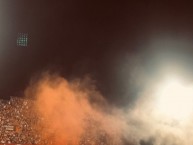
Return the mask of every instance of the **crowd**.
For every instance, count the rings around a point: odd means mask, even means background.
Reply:
[[[47,139],[43,139],[42,135],[38,134],[39,131],[38,131],[36,127],[37,125],[39,129],[38,123],[44,118],[40,118],[33,109],[34,101],[29,99],[24,99],[16,97],[12,97],[8,100],[0,100],[0,144],[37,144],[42,145],[53,144],[52,140]],[[99,128],[100,124],[90,117],[88,116],[89,117],[84,120],[87,125],[85,129],[86,131],[82,136],[79,145],[114,145],[111,141],[108,135],[101,129]]]
[[[38,118],[34,111],[30,111],[33,104],[33,100],[28,100],[15,97],[11,97],[10,100],[0,100],[0,144],[8,144],[12,143],[19,144],[38,144],[41,140],[41,139],[40,135],[38,135],[34,126],[34,124],[36,124],[38,120]]]

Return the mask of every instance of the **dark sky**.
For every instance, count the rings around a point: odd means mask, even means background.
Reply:
[[[124,102],[128,96],[136,96],[136,92],[142,88],[145,84],[143,81],[136,83],[135,79],[141,76],[150,77],[156,74],[161,61],[165,59],[167,64],[173,61],[184,66],[186,63],[189,69],[192,63],[192,46],[191,42],[193,37],[193,14],[192,5],[174,1],[153,0],[149,1],[110,1],[103,0],[99,1],[81,0],[72,0],[66,1],[62,0],[56,1],[33,1],[19,0],[15,1],[8,0],[0,2],[0,64],[0,93],[2,97],[20,94],[27,84],[32,76],[44,70],[49,69],[60,72],[65,78],[70,79],[76,77],[81,77],[88,73],[96,80],[98,89],[109,99],[119,103]],[[18,32],[25,32],[29,34],[29,42],[28,47],[19,47],[15,44]]]

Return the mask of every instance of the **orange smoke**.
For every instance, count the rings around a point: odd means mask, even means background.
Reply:
[[[38,142],[38,144],[48,144],[52,143],[52,145],[129,145],[149,145],[156,144],[154,145],[166,144],[187,145],[193,142],[191,137],[193,128],[192,123],[192,117],[187,124],[174,123],[167,120],[167,118],[160,118],[154,111],[154,94],[152,91],[152,87],[141,93],[141,95],[135,103],[122,108],[118,108],[109,104],[105,100],[101,94],[97,91],[92,81],[88,78],[70,81],[56,75],[43,74],[40,79],[33,81],[26,91],[26,97],[30,97],[34,98],[34,111],[36,111],[39,117],[39,121],[33,126],[43,142]]]
[[[98,145],[102,141],[106,145],[121,145],[121,129],[120,125],[124,124],[118,118],[113,115],[113,110],[105,110],[108,105],[100,94],[96,90],[94,86],[88,78],[82,80],[78,80],[70,82],[61,77],[57,76],[52,76],[47,74],[42,78],[36,82],[31,85],[26,91],[26,95],[29,96],[35,97],[35,104],[34,108],[41,117],[40,121],[38,125],[38,130],[45,140],[52,140],[54,145],[80,145],[82,141],[94,145]]]

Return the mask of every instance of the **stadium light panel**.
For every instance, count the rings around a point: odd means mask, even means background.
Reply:
[[[17,40],[17,46],[22,46],[26,47],[28,44],[28,34],[26,33],[18,33]]]

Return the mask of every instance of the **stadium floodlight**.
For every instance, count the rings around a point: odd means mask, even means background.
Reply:
[[[190,118],[190,117],[193,113],[193,86],[185,84],[178,79],[176,78],[169,78],[161,84],[158,88],[156,96],[156,101],[155,106],[156,112],[163,116],[161,117],[166,117],[179,121],[184,121]]]
[[[17,40],[17,46],[22,46],[26,47],[28,44],[28,34],[26,33],[18,33]]]

